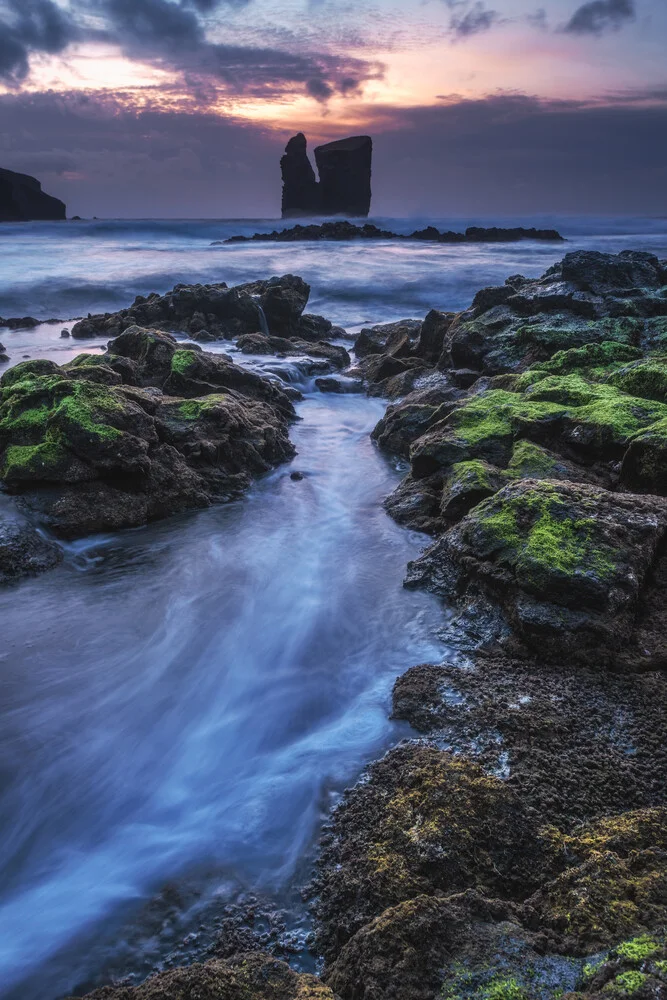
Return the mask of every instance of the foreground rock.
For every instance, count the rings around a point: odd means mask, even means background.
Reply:
[[[239,955],[227,960],[216,960],[158,974],[137,987],[104,987],[88,994],[88,1000],[335,1000],[333,993],[314,976],[295,973],[288,965],[262,953],[253,952]]]
[[[74,537],[94,532],[136,526],[175,513],[238,497],[253,478],[294,455],[287,431],[295,410],[286,394],[272,382],[239,367],[223,356],[180,349],[171,335],[133,327],[111,342],[105,356],[82,355],[62,368],[49,361],[25,362],[6,372],[0,381],[0,474],[5,486],[62,537]]]
[[[226,239],[225,243],[254,242],[338,241],[357,240],[414,240],[449,244],[499,242],[514,242],[526,239],[563,242],[563,237],[555,230],[538,230],[534,228],[511,228],[507,229],[470,227],[463,233],[449,231],[440,233],[434,226],[405,235],[381,229],[372,224],[356,225],[347,221],[335,221],[319,224],[299,225],[266,234],[258,233],[248,236],[239,235]],[[368,215],[368,211],[356,211],[349,209],[337,212],[333,211],[303,211],[283,212],[283,218],[292,215],[333,214]],[[310,197],[310,183],[305,166],[301,165],[297,170],[296,162],[290,158],[289,170],[304,174],[302,190],[304,201]],[[363,208],[365,201],[355,203],[357,208]],[[370,190],[367,196],[370,202]]]
[[[63,202],[43,192],[39,181],[31,176],[0,168],[0,222],[45,221],[57,221],[66,219],[66,207]]]
[[[651,938],[650,954],[660,955],[665,913],[665,808],[653,808],[599,820],[570,833],[539,827],[536,814],[525,808],[509,784],[485,774],[477,765],[430,746],[406,744],[389,753],[347,797],[336,811],[319,866],[316,909],[320,922],[319,940],[328,961],[323,980],[344,999],[379,1000],[404,997],[496,1000],[555,998],[591,980],[591,955],[601,969],[605,949],[616,948],[607,958],[618,974],[624,968],[622,958],[643,951],[637,940]]]
[[[413,667],[395,682],[393,712],[430,740],[403,744],[374,765],[337,808],[327,829],[314,886],[319,943],[326,960],[324,979],[344,1000],[557,1000],[667,997],[667,633],[667,491],[662,427],[667,421],[666,264],[647,254],[572,254],[536,282],[513,277],[505,287],[481,291],[471,309],[457,315],[433,311],[418,328],[408,322],[364,330],[356,345],[359,369],[373,390],[396,399],[373,434],[380,447],[410,461],[410,472],[386,504],[395,519],[435,535],[435,543],[410,566],[406,583],[440,593],[454,613],[445,623],[443,639],[469,657]]]
[[[455,604],[487,598],[503,612],[498,624],[498,639],[509,626],[513,635],[546,658],[570,657],[581,661],[613,662],[616,654],[632,642],[640,597],[648,584],[653,566],[667,532],[667,501],[657,498],[612,493],[581,484],[525,479],[508,486],[473,508],[457,527],[450,530],[418,560],[410,565],[407,584],[428,587]]]

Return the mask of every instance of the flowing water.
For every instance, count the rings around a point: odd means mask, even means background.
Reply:
[[[430,597],[401,589],[405,566],[425,540],[394,525],[380,505],[401,474],[372,444],[368,435],[385,408],[377,399],[319,394],[291,360],[282,373],[306,391],[292,435],[299,456],[257,483],[245,500],[137,530],[75,542],[58,570],[0,592],[3,646],[0,652],[0,997],[54,1000],[108,968],[138,972],[137,948],[129,948],[127,928],[145,903],[168,882],[197,878],[209,900],[233,894],[241,885],[285,901],[305,877],[320,822],[341,789],[356,778],[363,766],[408,731],[387,719],[392,682],[410,665],[448,655],[437,635],[443,612]],[[514,273],[538,274],[562,255],[564,247],[545,244],[449,247],[402,244],[208,246],[214,240],[263,226],[249,222],[85,223],[0,226],[0,314],[72,319],[77,314],[126,305],[137,294],[165,290],[178,281],[240,281],[292,271],[312,282],[311,308],[347,328],[466,305],[478,288]],[[559,220],[573,246],[650,249],[667,258],[667,221]],[[59,324],[0,334],[12,364],[29,355],[65,360],[92,345],[62,340]],[[151,956],[143,974],[164,956],[164,943],[143,941]]]

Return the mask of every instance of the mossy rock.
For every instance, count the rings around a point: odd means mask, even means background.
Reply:
[[[570,954],[585,954],[620,945],[619,957],[639,963],[653,954],[651,941],[667,924],[667,808],[655,808],[629,812],[601,820],[568,835],[554,831],[547,835],[556,864],[565,858],[567,867],[559,876],[541,889],[524,905],[529,926],[549,929],[556,933],[560,950]]]
[[[313,975],[295,973],[288,965],[262,953],[240,954],[229,960],[215,960],[157,974],[138,987],[107,986],[88,994],[86,1000],[335,1000],[332,991]]]
[[[492,497],[475,506],[465,518],[408,567],[407,585],[426,588],[458,604],[475,599],[481,591],[491,603],[498,605],[518,637],[545,656],[610,657],[631,640],[639,599],[667,530],[667,504],[660,498],[611,493],[585,484],[529,479],[508,484]]]
[[[489,775],[473,763],[427,745],[408,744],[397,747],[370,768],[369,778],[350,792],[333,817],[332,831],[324,848],[315,885],[318,945],[328,962],[334,960],[347,940],[362,926],[389,907],[424,893],[454,893],[471,887],[490,895],[519,896],[529,891],[538,859],[534,826],[521,805],[502,781]]]
[[[569,1000],[621,1000],[627,998],[638,1000],[653,1000],[667,996],[667,944],[664,933],[654,934],[643,934],[627,940],[584,964],[583,973],[576,992],[565,994]]]
[[[576,985],[581,976],[583,961],[538,953],[539,940],[520,925],[516,907],[503,901],[488,899],[471,890],[444,898],[423,895],[390,908],[361,928],[345,946],[325,976],[328,985],[342,997],[353,997],[358,1000],[433,1000],[437,997],[447,1000],[551,1000]]]
[[[444,484],[441,503],[441,514],[445,520],[457,521],[479,502],[497,492],[507,481],[507,476],[500,470],[486,462],[477,459],[458,463],[451,467]]]

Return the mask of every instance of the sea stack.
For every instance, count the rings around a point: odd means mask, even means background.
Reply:
[[[283,183],[282,208],[282,217],[314,216],[320,214],[320,193],[314,170],[307,154],[307,141],[304,133],[299,133],[289,140],[281,161],[281,167]]]
[[[343,215],[348,216],[367,217],[370,211],[371,193],[372,139],[368,136],[357,136],[335,141],[315,148],[315,157],[320,178],[318,183],[307,153],[307,141],[302,132],[288,141],[281,163],[283,185],[282,218]]]
[[[371,190],[372,141],[369,136],[355,136],[326,144],[315,148],[315,157],[320,179],[321,210],[323,215],[339,215],[367,217],[370,210]]]
[[[62,201],[43,192],[39,181],[31,176],[0,168],[0,222],[14,221],[58,221],[66,219],[66,206]]]

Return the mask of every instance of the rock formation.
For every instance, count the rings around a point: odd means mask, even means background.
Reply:
[[[282,218],[306,216],[335,215],[368,216],[371,202],[371,177],[372,139],[367,136],[358,136],[332,142],[315,148],[315,156],[320,178],[318,182],[307,154],[307,141],[303,133],[299,133],[288,142],[281,163],[283,185],[282,208]]]
[[[432,226],[406,235],[383,229],[369,223],[357,226],[346,220],[306,225],[297,224],[279,231],[275,230],[270,233],[256,233],[251,236],[236,235],[223,241],[215,241],[211,246],[219,246],[225,243],[258,242],[342,241],[363,240],[415,240],[448,244],[513,242],[528,239],[542,241],[564,242],[564,238],[555,230],[517,227],[508,229],[469,227],[465,232],[441,231]]]
[[[63,202],[43,192],[39,181],[30,176],[0,168],[0,222],[13,221],[58,221],[66,219],[66,207]]]
[[[321,209],[323,215],[345,215],[367,217],[370,211],[371,197],[371,181],[372,139],[367,136],[355,136],[316,147],[315,157],[320,179]]]
[[[280,159],[283,183],[282,208],[282,217],[314,216],[320,213],[320,192],[313,168],[307,154],[307,141],[303,133],[299,133],[287,143],[284,156]]]

